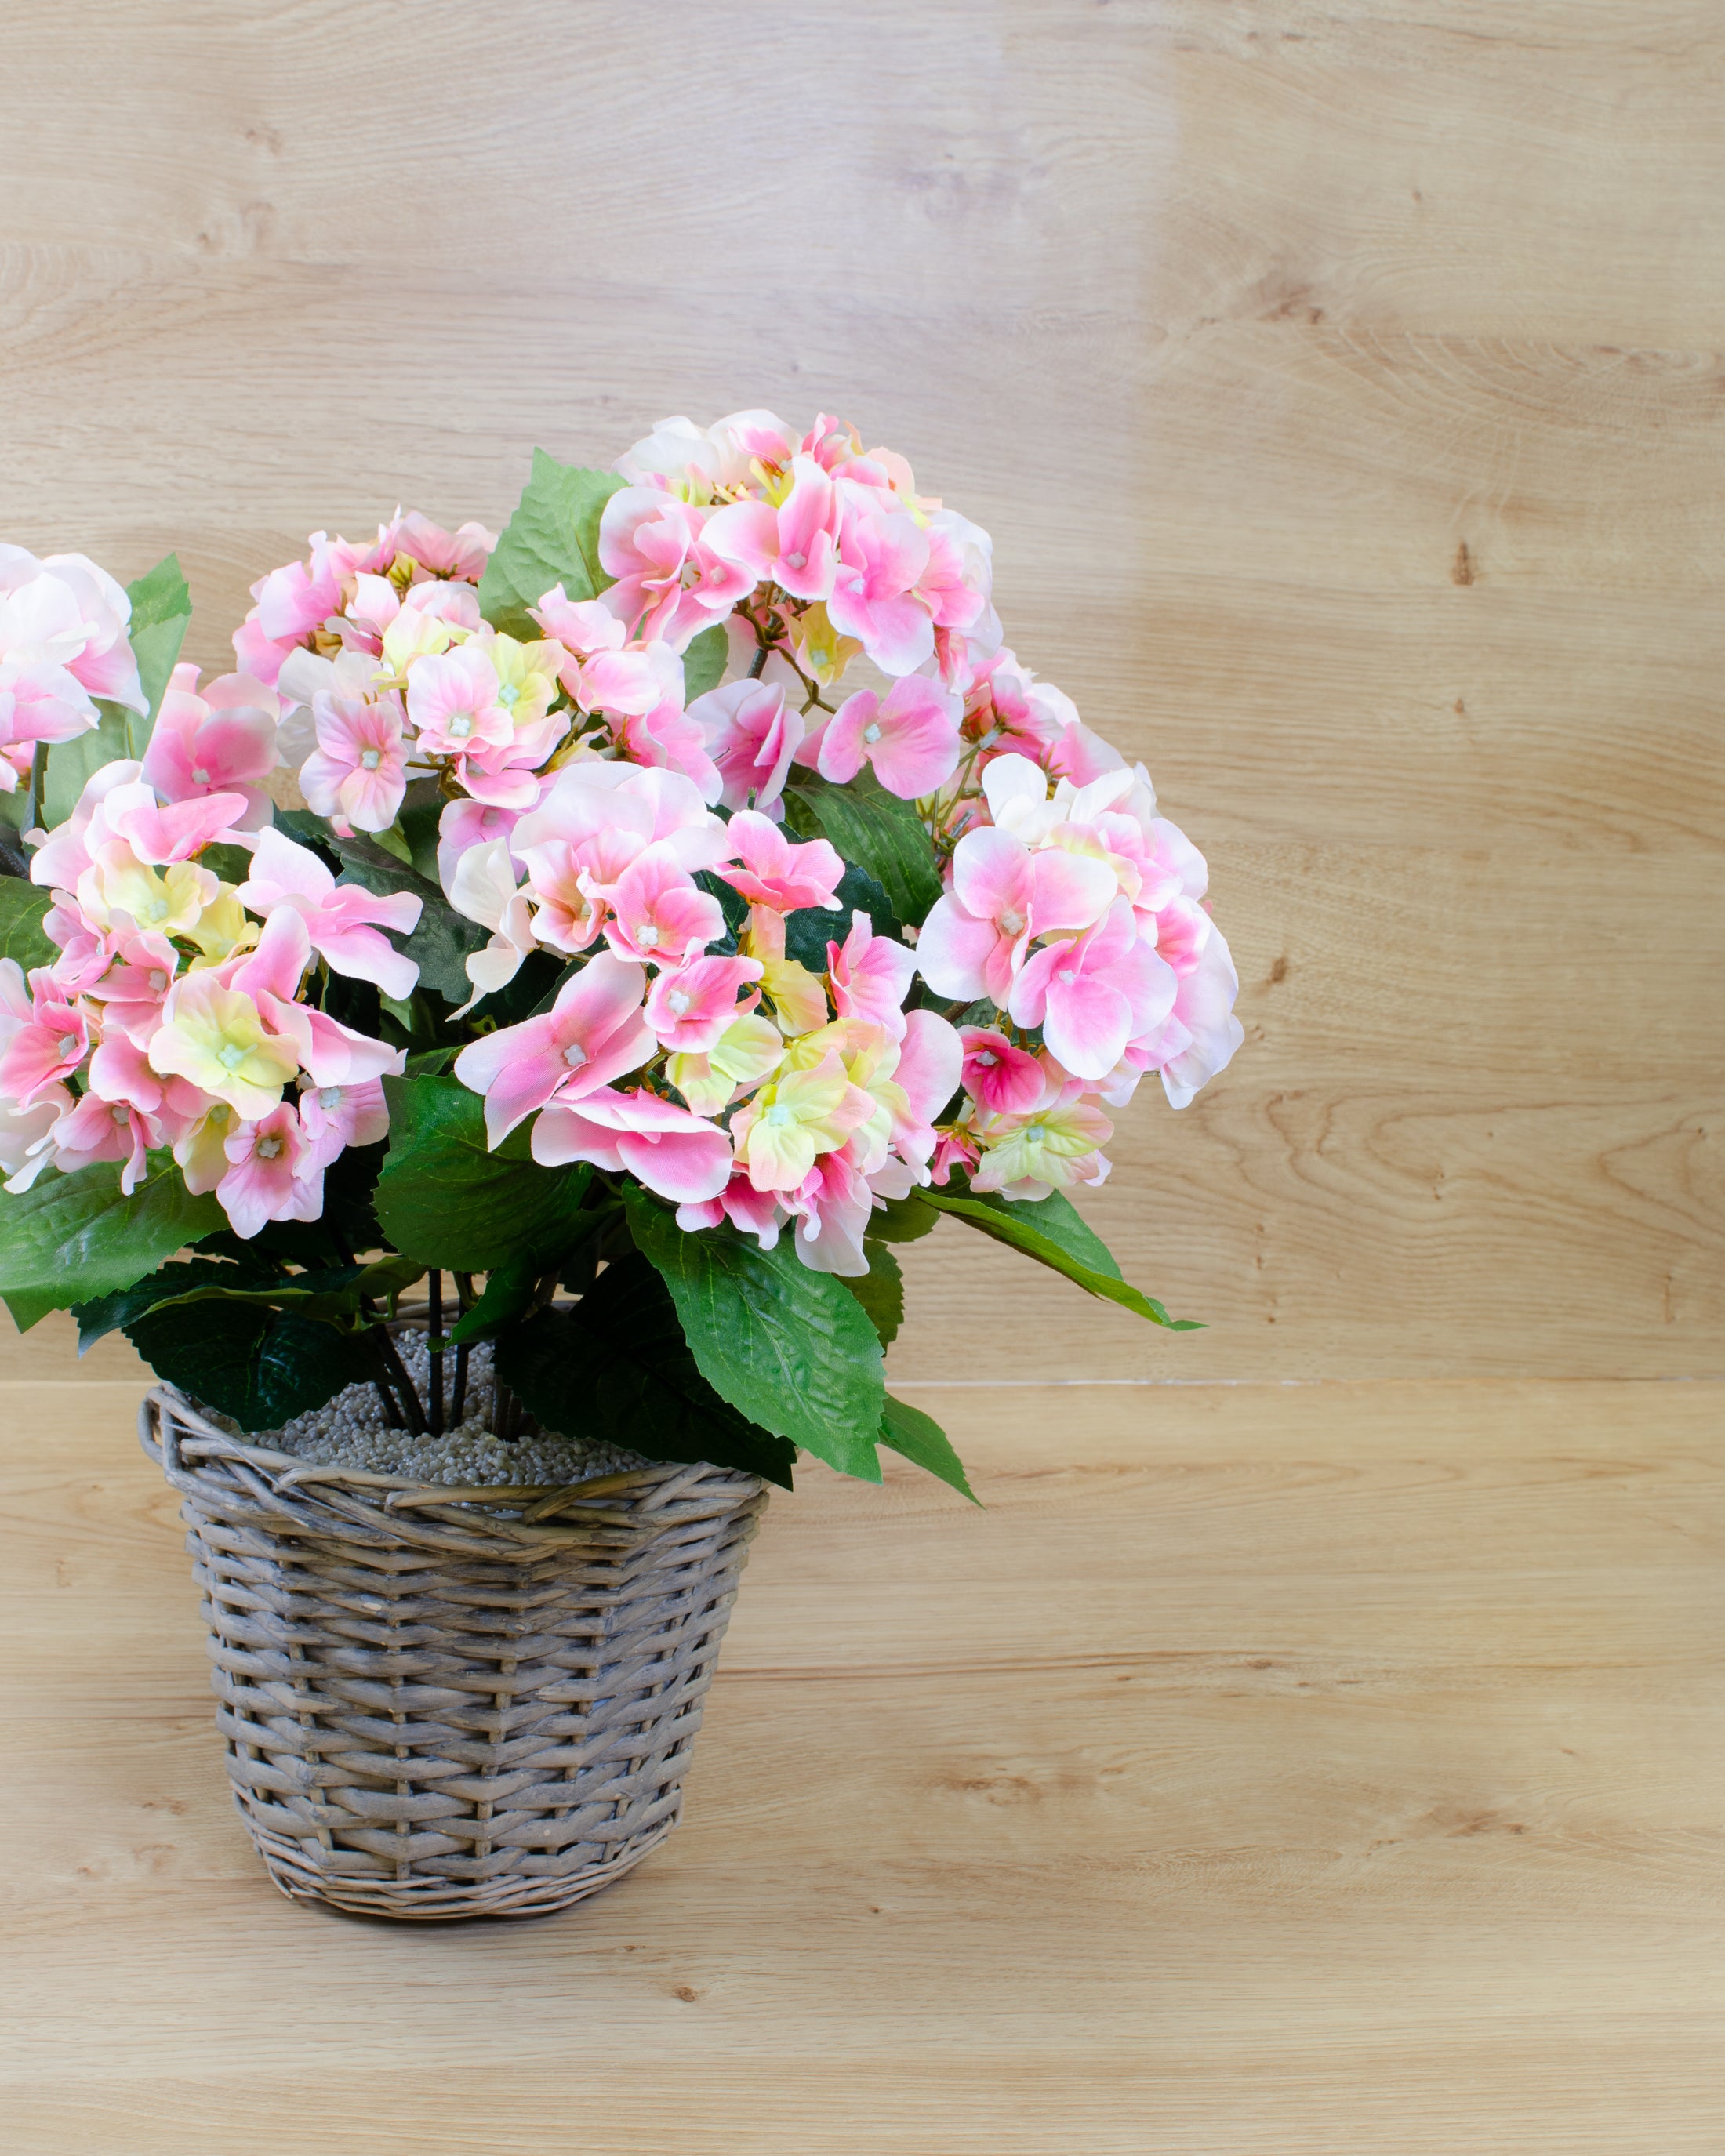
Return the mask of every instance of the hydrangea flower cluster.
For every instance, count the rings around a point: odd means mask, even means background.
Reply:
[[[0,961],[0,1161],[17,1200],[58,1176],[105,1168],[131,1199],[164,1164],[189,1199],[214,1198],[229,1240],[285,1252],[280,1230],[326,1218],[326,1181],[350,1152],[372,1163],[346,1198],[375,1249],[393,1166],[459,1137],[464,1098],[490,1153],[582,1192],[580,1230],[628,1213],[629,1249],[674,1276],[656,1219],[691,1242],[794,1252],[807,1273],[879,1285],[883,1235],[920,1234],[946,1209],[1161,1322],[1058,1194],[1106,1177],[1112,1121],[1147,1072],[1183,1107],[1240,1045],[1235,968],[1208,908],[1203,856],[1158,808],[1151,783],[1004,644],[987,532],[917,488],[908,463],[826,414],[803,433],[752,410],[706,427],[668,418],[604,474],[536,460],[523,505],[502,535],[399,511],[366,545],[315,533],[306,556],[262,578],[234,641],[239,670],[203,685],[160,624],[141,640],[130,595],[85,558],[0,548],[0,793],[76,803],[52,829],[22,829],[36,910],[0,891],[36,962]],[[477,1310],[543,1310],[562,1260],[524,1229],[515,1272]],[[106,706],[136,716],[142,752],[57,765]],[[427,1257],[490,1274],[492,1258]]]

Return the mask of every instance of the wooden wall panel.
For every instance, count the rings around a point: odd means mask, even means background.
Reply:
[[[1178,1342],[1151,1338],[947,1229],[913,1254],[917,1312],[896,1360],[920,1378],[1563,1372],[1667,1375],[1720,1367],[1721,756],[1725,370],[1725,19],[1701,1],[1120,0],[1120,5],[572,6],[97,4],[14,0],[0,249],[0,530],[33,546],[83,546],[127,575],[177,544],[201,607],[192,648],[218,662],[249,582],[320,525],[359,531],[405,498],[441,516],[505,517],[533,445],[603,463],[662,412],[840,408],[996,533],[999,597],[1016,648],[1153,769],[1167,806],[1210,854],[1217,910],[1240,960],[1247,1050],[1182,1117],[1146,1099],[1122,1123],[1116,1178],[1091,1208],[1132,1274],[1213,1329]]]

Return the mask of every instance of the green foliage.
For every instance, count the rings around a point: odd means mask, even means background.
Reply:
[[[718,685],[723,676],[728,656],[728,641],[724,624],[716,624],[696,634],[683,653],[685,705]]]
[[[399,1250],[423,1264],[467,1272],[487,1272],[531,1252],[552,1255],[575,1240],[579,1231],[576,1218],[591,1172],[584,1164],[552,1171],[533,1163],[528,1150],[528,1127],[521,1126],[495,1153],[487,1150],[482,1100],[452,1075],[383,1079],[391,1117],[391,1137],[374,1200],[379,1223]]]
[[[134,1318],[123,1330],[156,1373],[207,1405],[233,1417],[245,1432],[275,1429],[295,1414],[321,1405],[344,1387],[371,1375],[372,1367],[362,1337],[259,1303],[223,1296],[215,1290],[216,1299],[201,1303],[169,1302]]]
[[[883,1348],[890,1346],[902,1325],[904,1312],[903,1276],[896,1256],[883,1243],[866,1239],[863,1247],[870,1268],[866,1276],[839,1276],[843,1286],[855,1297],[870,1319]]]
[[[886,1398],[880,1442],[952,1486],[974,1503],[979,1503],[969,1485],[960,1460],[942,1430],[928,1415],[889,1394]]]
[[[149,1157],[146,1177],[129,1198],[121,1193],[119,1163],[96,1163],[67,1177],[49,1168],[27,1193],[0,1196],[0,1291],[21,1331],[28,1329],[50,1312],[130,1286],[177,1251],[226,1224],[213,1194],[189,1194],[167,1152]]]
[[[922,1191],[922,1201],[939,1212],[949,1214],[1045,1265],[1101,1299],[1106,1299],[1159,1326],[1175,1331],[1204,1329],[1198,1321],[1171,1319],[1163,1306],[1123,1281],[1111,1256],[1058,1192],[1042,1201],[1010,1201],[966,1190],[956,1186]]]
[[[913,1193],[903,1199],[886,1201],[884,1209],[877,1206],[870,1218],[867,1231],[870,1238],[883,1241],[904,1243],[919,1240],[934,1231],[940,1216],[922,1194]]]
[[[605,502],[625,484],[618,475],[564,465],[536,448],[529,480],[514,514],[491,554],[478,591],[482,613],[497,629],[529,641],[543,634],[526,611],[560,582],[571,601],[591,600],[614,581],[599,565],[598,548],[598,525]]]
[[[686,1342],[704,1378],[749,1419],[811,1451],[846,1473],[877,1481],[880,1472],[875,1452],[885,1396],[880,1342],[859,1301],[833,1277],[806,1268],[785,1237],[772,1252],[725,1228],[685,1235],[668,1210],[636,1186],[624,1191],[629,1226],[637,1246],[666,1280]]]
[[[702,1460],[753,1473],[789,1487],[795,1446],[740,1414],[708,1383],[689,1348],[666,1285],[646,1259],[633,1251],[608,1265],[572,1311],[545,1309],[500,1339],[495,1351],[499,1372],[542,1424],[567,1434],[647,1451],[654,1457],[678,1461]]]
[[[805,827],[810,820],[848,862],[862,866],[881,888],[893,916],[892,933],[901,922],[920,922],[942,893],[928,834],[913,804],[889,793],[866,768],[844,787],[832,785],[810,774],[798,773],[787,789],[787,798],[801,813],[794,820]]]
[[[54,747],[48,754],[44,793],[44,821],[49,829],[69,815],[90,775],[110,762],[142,757],[182,643],[192,610],[190,595],[176,556],[172,554],[126,588],[132,608],[129,636],[149,709],[146,717],[105,700],[97,700],[101,717],[97,728]]]
[[[26,973],[33,968],[49,965],[59,954],[42,927],[43,919],[52,903],[52,891],[11,875],[0,877],[0,957],[13,958]]]

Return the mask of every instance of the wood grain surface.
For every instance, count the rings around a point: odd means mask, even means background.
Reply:
[[[1486,1381],[919,1390],[975,1466],[983,1513],[897,1465],[870,1491],[812,1466],[772,1509],[747,1574],[696,1754],[685,1824],[639,1872],[563,1917],[426,1932],[295,1909],[270,1887],[227,1799],[192,1588],[166,1487],[126,1439],[136,1383],[9,1383],[0,1455],[0,1698],[8,1735],[0,2143],[8,2156],[346,2156],[603,2148],[641,2156],[1712,2156],[1725,2137],[1725,1891],[1719,1803],[1720,1384]]]
[[[1671,1374],[1725,1368],[1717,1101],[1725,1035],[1721,704],[1725,588],[1725,14],[1706,0],[1199,0],[804,6],[554,4],[11,0],[0,280],[1,526],[37,547],[84,546],[128,575],[178,547],[199,604],[190,648],[219,665],[251,581],[323,527],[362,532],[404,498],[445,519],[506,517],[534,446],[604,464],[665,412],[843,410],[996,535],[999,599],[1015,648],[1136,757],[1211,860],[1215,906],[1240,960],[1247,1049],[1183,1115],[1146,1096],[1122,1121],[1116,1178],[1091,1208],[1131,1275],[1211,1330],[1168,1342],[1070,1296],[1043,1306],[1016,1265],[951,1227],[913,1255],[914,1315],[898,1359],[916,1377]]]
[[[0,1344],[0,1690],[7,1711],[0,2149],[22,2156],[264,2156],[590,2148],[674,2156],[1710,2156],[1722,2145],[1718,1383],[1722,1369],[1722,701],[1725,676],[1725,13],[1708,0],[811,0],[802,7],[429,0],[8,0],[0,151],[0,537],[88,551],[126,577],[177,547],[198,602],[190,650],[219,666],[249,583],[321,527],[362,532],[398,503],[501,522],[534,447],[606,464],[661,413],[839,410],[992,531],[1009,640],[1155,775],[1165,808],[1202,844],[1240,969],[1246,1049],[1183,1115],[1142,1097],[1087,1209],[1135,1279],[1211,1329],[1170,1341],[947,1225],[906,1253],[914,1310],[893,1369],[976,1466],[983,1515],[898,1468],[873,1492],[812,1469],[773,1510],[743,1589],[677,1836],[634,1877],[567,1918],[426,1936],[298,1912],[274,1897],[228,1807],[173,1509],[131,1444],[140,1367],[118,1341],[73,1368],[63,1322]]]

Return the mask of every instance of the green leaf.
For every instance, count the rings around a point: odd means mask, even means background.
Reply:
[[[423,1050],[408,1056],[404,1072],[410,1077],[443,1075],[459,1050],[456,1045]]]
[[[568,1435],[627,1447],[655,1460],[703,1461],[757,1475],[790,1487],[795,1446],[748,1420],[716,1392],[696,1366],[665,1284],[647,1260],[633,1251],[607,1267],[573,1311],[546,1309],[500,1339],[495,1351],[499,1371],[542,1424]]]
[[[138,664],[141,689],[149,703],[149,718],[145,721],[131,714],[132,746],[127,753],[141,756],[151,732],[181,649],[193,610],[191,595],[176,554],[171,552],[151,571],[126,587],[132,609],[128,637]]]
[[[53,747],[47,753],[47,766],[42,793],[44,828],[52,829],[69,817],[88,780],[99,768],[133,755],[127,727],[142,726],[136,715],[104,700],[96,700],[101,716],[96,727]]]
[[[888,793],[866,769],[843,788],[813,778],[799,777],[787,790],[811,814],[824,834],[846,861],[861,865],[880,886],[898,922],[920,923],[942,893],[932,843],[914,805]]]
[[[371,1369],[362,1340],[325,1325],[231,1299],[189,1307],[181,1303],[148,1312],[124,1327],[128,1337],[156,1373],[207,1406],[230,1416],[249,1434],[273,1430],[295,1415],[321,1405],[349,1384],[369,1377]]]
[[[928,1416],[890,1394],[886,1395],[880,1441],[956,1489],[974,1503],[980,1504],[969,1485],[961,1462],[942,1430]]]
[[[726,1228],[686,1234],[676,1226],[673,1214],[635,1185],[624,1191],[635,1244],[665,1277],[686,1340],[704,1378],[751,1421],[814,1453],[842,1471],[870,1481],[880,1480],[875,1449],[885,1395],[880,1343],[859,1302],[833,1276],[811,1270],[800,1261],[788,1235],[770,1252]]]
[[[21,1330],[27,1330],[47,1313],[129,1286],[178,1250],[226,1224],[213,1194],[190,1195],[167,1151],[150,1155],[146,1178],[128,1198],[121,1193],[119,1163],[98,1163],[67,1176],[47,1170],[28,1193],[0,1196],[0,1291]]]
[[[1009,1201],[988,1194],[983,1200],[1009,1217],[1024,1219],[1081,1265],[1118,1281],[1122,1278],[1119,1265],[1108,1247],[1062,1193],[1057,1190],[1039,1201]]]
[[[454,1345],[466,1344],[493,1337],[504,1327],[519,1319],[526,1310],[546,1267],[534,1252],[511,1258],[487,1274],[485,1287],[477,1301],[450,1327],[446,1336]]]
[[[486,943],[488,931],[454,911],[438,884],[395,857],[364,834],[341,837],[306,811],[278,812],[276,820],[295,839],[337,855],[344,873],[342,880],[377,894],[409,893],[422,899],[420,923],[399,947],[420,968],[420,983],[456,1007],[466,1002],[473,987],[465,972],[465,957]]]
[[[207,1284],[239,1288],[253,1287],[275,1279],[290,1277],[266,1262],[259,1264],[249,1250],[248,1262],[225,1262],[203,1257],[171,1260],[131,1286],[70,1306],[79,1327],[78,1353],[81,1357],[102,1337],[131,1323],[159,1304],[178,1300],[191,1289]]]
[[[690,642],[683,654],[685,705],[720,685],[728,660],[728,641],[725,627],[721,624],[699,632]]]
[[[50,965],[60,955],[42,927],[43,919],[53,901],[51,891],[13,876],[0,877],[0,957],[13,958],[27,974],[33,968]]]
[[[930,1188],[920,1193],[922,1201],[941,1212],[952,1214],[1054,1270],[1099,1298],[1108,1300],[1161,1327],[1177,1331],[1203,1329],[1200,1322],[1170,1319],[1163,1306],[1123,1281],[1105,1247],[1108,1270],[1086,1261],[1066,1245],[1076,1222],[1085,1240],[1096,1241],[1068,1204],[1043,1225],[1042,1209],[1049,1201],[1010,1201],[953,1188]]]
[[[863,1246],[870,1270],[864,1276],[840,1276],[843,1286],[857,1299],[874,1326],[883,1348],[891,1344],[903,1322],[904,1301],[902,1273],[895,1255],[883,1243],[866,1239]]]
[[[877,1205],[870,1216],[866,1232],[870,1238],[883,1241],[903,1243],[919,1240],[932,1232],[938,1224],[939,1215],[922,1196],[914,1192],[903,1199],[886,1201],[884,1208]]]
[[[482,1099],[452,1076],[383,1079],[391,1117],[389,1147],[374,1197],[377,1219],[399,1250],[424,1265],[466,1272],[488,1272],[528,1253],[552,1253],[576,1239],[580,1202],[592,1171],[585,1163],[554,1170],[535,1164],[528,1152],[528,1126],[520,1127],[495,1153],[487,1151]]]
[[[544,634],[526,612],[559,582],[571,601],[590,601],[614,581],[600,567],[598,551],[598,526],[604,503],[626,483],[619,475],[564,465],[536,448],[528,485],[489,560],[478,590],[481,613],[496,629],[529,641]]]

